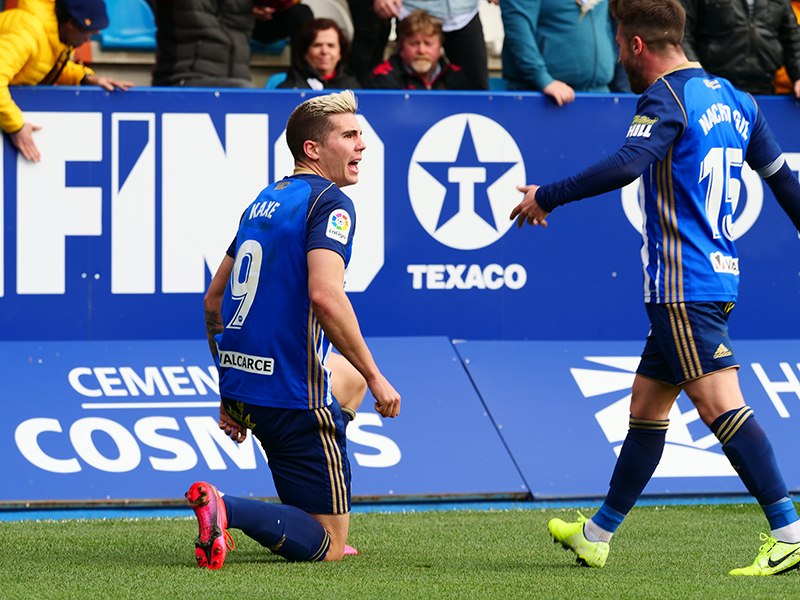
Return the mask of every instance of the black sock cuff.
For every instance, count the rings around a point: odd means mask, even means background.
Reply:
[[[663,433],[665,434],[668,429],[669,424],[669,420],[654,420],[638,419],[631,416],[629,420],[629,429],[646,433]]]
[[[356,419],[356,412],[351,409],[347,407],[341,407],[342,416],[344,421],[345,427],[352,421]]]
[[[320,547],[317,551],[305,560],[312,562],[316,562],[323,561],[326,556],[330,546],[331,541],[329,535],[327,531],[324,532],[324,538]]]
[[[724,447],[740,429],[744,425],[747,420],[754,416],[753,410],[748,405],[743,407],[726,412],[720,416],[712,423],[711,428],[715,435]]]

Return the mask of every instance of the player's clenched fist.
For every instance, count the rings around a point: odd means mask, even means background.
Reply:
[[[375,409],[383,418],[393,418],[399,415],[401,399],[399,394],[388,381],[381,374],[375,381],[369,382],[369,387],[372,394],[375,399]]]

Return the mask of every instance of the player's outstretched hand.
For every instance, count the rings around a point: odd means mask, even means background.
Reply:
[[[534,184],[530,184],[525,186],[517,186],[517,189],[525,194],[522,202],[513,209],[510,215],[511,220],[517,219],[517,227],[521,229],[526,221],[531,225],[540,225],[546,228],[548,224],[545,219],[550,214],[540,207],[535,199],[536,192],[540,186]]]
[[[376,400],[375,405],[375,410],[383,417],[393,418],[399,415],[401,399],[399,394],[388,381],[381,374],[373,381],[367,383],[373,396]]]
[[[219,428],[225,431],[225,434],[235,441],[240,444],[244,442],[247,436],[247,429],[242,427],[231,418],[221,402],[220,405],[220,413]]]

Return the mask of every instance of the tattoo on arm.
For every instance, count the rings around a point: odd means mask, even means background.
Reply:
[[[223,331],[223,327],[221,322],[220,315],[217,311],[211,311],[205,310],[205,319],[207,334],[214,335]]]
[[[222,325],[219,312],[206,310],[205,313],[205,318],[208,341],[212,356],[212,357],[216,357],[216,346],[214,342],[214,335],[218,333],[222,333],[224,329],[223,325]]]

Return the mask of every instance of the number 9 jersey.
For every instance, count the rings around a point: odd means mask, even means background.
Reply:
[[[734,218],[742,189],[742,168],[745,161],[763,177],[770,177],[783,163],[780,148],[752,96],[736,89],[725,79],[712,77],[696,63],[686,63],[658,78],[639,99],[636,115],[628,131],[625,146],[652,154],[656,159],[644,173],[640,196],[644,220],[642,256],[645,279],[645,302],[666,303],[697,301],[735,302],[738,294],[739,268],[735,245]]]
[[[308,171],[296,170],[294,174],[265,188],[243,214],[235,242],[235,262],[222,302],[223,333],[216,335],[220,378],[220,395],[229,399],[267,407],[311,410],[332,404],[330,372],[325,366],[331,348],[311,307],[309,298],[307,254],[310,250],[324,248],[339,253],[346,267],[349,263],[355,226],[355,211],[352,201],[333,183]]]

